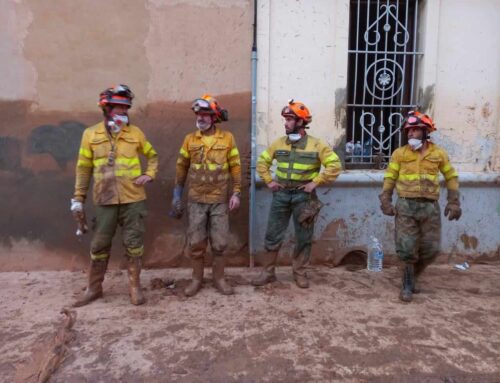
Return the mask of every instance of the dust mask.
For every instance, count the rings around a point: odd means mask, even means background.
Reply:
[[[124,125],[127,125],[129,121],[127,115],[113,115],[110,121],[108,121],[108,125],[112,133],[119,133]]]
[[[423,145],[423,143],[421,139],[418,139],[412,138],[408,140],[408,143],[413,151],[416,151],[420,149]]]
[[[302,135],[298,133],[290,133],[289,135],[288,133],[288,138],[291,142],[295,142],[299,141],[302,137]]]

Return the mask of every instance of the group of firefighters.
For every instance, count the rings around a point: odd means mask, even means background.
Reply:
[[[92,176],[95,217],[92,222],[93,235],[90,248],[90,263],[87,288],[73,306],[83,306],[103,296],[102,285],[109,261],[112,240],[119,225],[122,229],[122,239],[126,252],[131,304],[139,305],[145,302],[140,282],[143,254],[146,210],[144,185],[154,180],[158,169],[158,154],[141,130],[130,123],[128,114],[134,95],[127,85],[117,85],[100,92],[99,104],[103,112],[103,121],[84,130],[76,167],[75,193],[71,201],[71,211],[77,222],[80,233],[87,230],[84,206]],[[178,154],[171,215],[180,219],[184,212],[183,194],[187,179],[190,183],[187,198],[188,229],[187,234],[192,265],[192,281],[184,290],[185,296],[193,296],[202,288],[205,256],[209,243],[213,256],[212,271],[214,286],[224,295],[233,294],[233,289],[224,278],[225,261],[224,257],[229,231],[228,213],[240,207],[241,189],[241,167],[240,156],[233,134],[219,128],[216,124],[228,120],[228,113],[212,96],[204,95],[193,102],[192,109],[196,116],[196,131],[186,135]],[[266,253],[261,256],[262,273],[250,282],[257,287],[276,281],[275,268],[279,249],[284,239],[290,217],[293,219],[296,241],[292,265],[293,276],[298,288],[309,288],[309,281],[306,271],[310,256],[315,220],[322,206],[316,194],[316,187],[334,182],[342,170],[341,160],[325,141],[306,134],[312,119],[311,111],[303,103],[290,100],[281,113],[284,119],[285,135],[279,138],[259,155],[256,171],[273,194],[265,239]],[[416,279],[437,256],[440,248],[441,218],[439,203],[439,173],[443,173],[448,191],[448,201],[444,213],[450,220],[459,219],[461,214],[457,173],[450,163],[446,151],[430,141],[430,133],[437,130],[430,116],[411,110],[401,126],[408,138],[408,144],[394,151],[384,177],[383,190],[379,197],[383,214],[395,217],[396,253],[404,265],[400,299],[408,303],[417,292]],[[146,171],[142,170],[139,154],[147,159]],[[394,187],[398,195],[396,206],[391,202]],[[270,170],[275,159],[277,164],[274,180]]]

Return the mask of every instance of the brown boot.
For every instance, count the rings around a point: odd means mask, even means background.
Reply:
[[[84,293],[78,300],[73,303],[73,307],[80,307],[86,305],[95,300],[103,296],[102,284],[107,268],[108,263],[108,259],[104,260],[91,260],[88,276],[88,285]]]
[[[309,288],[309,281],[307,277],[307,275],[294,273],[293,275],[297,286],[300,288]]]
[[[185,288],[184,293],[186,296],[191,297],[195,295],[201,289],[203,281],[204,267],[204,257],[199,257],[201,258],[192,259],[192,265],[193,269],[192,276],[192,280],[190,284]]]
[[[276,261],[278,253],[276,252],[267,252],[264,256],[261,262],[263,268],[259,276],[251,281],[251,284],[255,286],[263,286],[269,283],[275,282],[276,280],[275,269]]]
[[[232,295],[234,292],[233,288],[225,281],[224,274],[225,260],[221,253],[220,255],[214,255],[213,262],[213,281],[214,285],[219,292],[224,295]]]
[[[142,256],[137,256],[135,257],[128,257],[127,268],[128,268],[129,286],[129,291],[131,303],[135,305],[140,305],[145,304],[146,300],[142,292],[140,281],[140,275],[142,267]]]
[[[404,268],[402,288],[400,292],[400,300],[407,302],[411,302],[413,298],[412,297],[414,285],[414,264],[407,263]]]

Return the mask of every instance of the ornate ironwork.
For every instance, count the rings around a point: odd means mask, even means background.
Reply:
[[[402,144],[400,125],[407,110],[416,108],[414,92],[416,57],[422,53],[417,51],[417,42],[418,0],[351,0],[349,48],[349,59],[348,126],[345,157],[348,167],[371,167],[384,168],[394,149]]]

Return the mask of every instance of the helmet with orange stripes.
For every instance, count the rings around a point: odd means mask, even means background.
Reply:
[[[416,111],[409,111],[402,125],[403,129],[416,128],[423,128],[427,130],[427,134],[433,132],[437,130],[435,126],[434,121],[426,114]]]
[[[130,88],[126,85],[121,84],[119,85],[110,87],[106,89],[100,93],[98,105],[103,108],[109,105],[124,105],[130,107],[132,106],[132,102],[134,95]]]
[[[308,108],[303,103],[294,101],[294,99],[290,99],[287,104],[282,110],[281,115],[284,117],[292,117],[298,119],[302,119],[304,122],[304,126],[307,126],[312,120],[312,116]]]
[[[217,100],[213,97],[205,93],[201,98],[198,98],[193,101],[191,108],[195,114],[201,113],[205,113],[216,116],[215,124],[222,121],[228,121],[228,111],[220,106]]]

